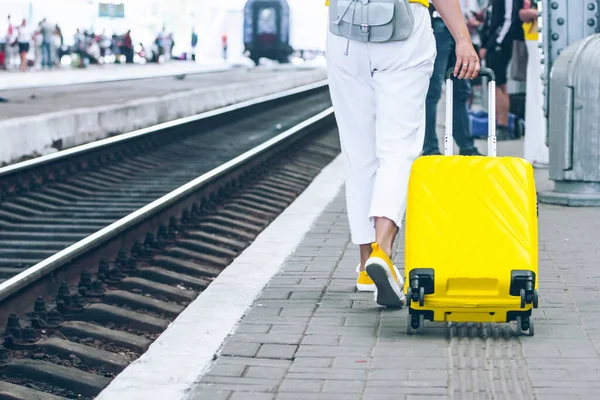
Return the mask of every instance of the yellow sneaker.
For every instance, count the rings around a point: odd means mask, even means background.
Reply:
[[[366,270],[369,276],[373,281],[376,287],[374,296],[376,303],[382,306],[393,307],[403,307],[405,304],[405,297],[403,291],[404,282],[401,275],[385,252],[381,249],[377,243],[373,243],[371,255],[366,264]]]
[[[358,291],[363,292],[374,292],[376,289],[375,285],[373,281],[369,276],[366,271],[360,271],[360,262],[356,269],[358,276],[356,286]]]

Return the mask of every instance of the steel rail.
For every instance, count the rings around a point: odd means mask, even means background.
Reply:
[[[160,213],[172,205],[211,184],[219,178],[236,170],[255,159],[262,156],[294,138],[298,139],[318,124],[333,120],[333,106],[289,129],[275,137],[219,166],[156,200],[59,252],[0,284],[0,304],[42,278],[71,262],[82,255],[113,239],[121,233]],[[114,141],[121,141],[156,131],[156,127],[129,133],[127,138],[113,138]],[[287,96],[320,87],[326,84],[322,82],[287,91]],[[284,97],[283,92],[277,94],[263,97],[263,102]],[[89,151],[89,149],[97,148],[100,144],[83,145],[78,151]],[[221,109],[202,114],[205,119],[207,114],[214,115],[225,112]],[[187,122],[199,120],[200,116],[179,119]],[[231,110],[242,108],[242,103],[224,108]],[[30,167],[36,164],[34,159],[25,166],[20,168]],[[172,126],[176,121],[159,125],[163,126]],[[45,159],[52,160],[52,154]],[[243,102],[254,104],[258,99],[252,102]]]

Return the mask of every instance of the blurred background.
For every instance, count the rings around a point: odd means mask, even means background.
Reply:
[[[102,63],[115,62],[114,56],[128,32],[134,51],[134,63],[152,61],[153,56],[167,54],[165,58],[185,59],[192,51],[192,32],[196,31],[195,59],[199,62],[209,62],[223,58],[223,48],[226,41],[228,63],[248,63],[248,57],[244,55],[243,29],[245,0],[116,0],[0,0],[0,31],[9,25],[20,26],[24,18],[35,43],[35,32],[44,18],[49,25],[60,27],[55,40],[64,50],[59,56],[63,65],[71,63],[70,52],[65,48],[79,45],[87,39],[86,48],[93,41],[100,47],[90,49],[90,55],[95,56],[97,52],[102,51]],[[327,12],[322,0],[289,0],[289,45],[294,49],[305,49],[324,50]],[[155,47],[162,45],[172,51],[160,53]]]

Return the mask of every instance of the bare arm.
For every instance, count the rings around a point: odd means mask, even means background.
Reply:
[[[457,60],[454,71],[454,75],[461,79],[473,79],[478,76],[480,69],[480,64],[479,59],[473,47],[470,35],[459,4],[457,0],[432,0],[438,12],[454,38],[456,43],[456,56]]]
[[[535,9],[521,9],[519,12],[519,16],[522,22],[530,22],[538,18],[538,11]]]

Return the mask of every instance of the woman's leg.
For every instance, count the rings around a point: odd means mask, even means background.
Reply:
[[[399,230],[405,211],[409,177],[413,162],[419,155],[423,145],[425,130],[425,103],[436,55],[436,46],[427,9],[419,5],[412,5],[415,17],[415,26],[412,36],[406,41],[382,44],[370,47],[370,58],[373,67],[377,108],[376,115],[376,152],[379,163],[376,173],[369,216],[376,222],[376,241],[366,267],[367,271],[377,286],[376,300],[379,305],[400,307],[404,305],[403,280],[391,261],[393,243]]]
[[[365,264],[370,254],[371,243],[375,240],[374,223],[369,217],[373,186],[376,170],[378,166],[375,149],[375,92],[369,64],[367,46],[363,43],[351,42],[348,56],[344,55],[347,39],[328,33],[327,46],[327,62],[329,88],[337,122],[346,173],[346,199],[348,216],[353,244],[360,244],[360,270],[364,271]],[[374,284],[365,272],[361,272],[357,282],[357,288],[362,291],[374,291]]]
[[[20,69],[22,72],[26,71],[27,65],[27,58],[26,60],[27,52],[25,51],[21,51],[20,54],[20,62],[21,60]]]
[[[496,92],[496,105],[497,123],[499,126],[508,127],[509,123],[510,97],[508,91],[507,84],[497,85]]]

